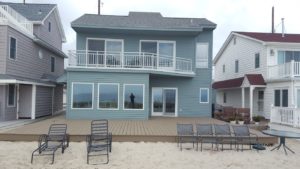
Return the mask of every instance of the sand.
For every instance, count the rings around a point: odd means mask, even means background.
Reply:
[[[30,164],[31,151],[37,147],[37,142],[0,142],[0,169],[21,169],[25,168],[32,169],[82,169],[95,169],[99,168],[104,169],[174,169],[193,169],[197,168],[206,169],[224,169],[228,168],[233,169],[295,169],[300,166],[300,141],[288,140],[287,144],[297,153],[286,156],[282,150],[278,151],[270,151],[271,147],[267,147],[267,150],[258,152],[253,150],[249,151],[239,152],[233,150],[219,151],[212,151],[208,149],[210,146],[206,145],[206,149],[202,152],[191,149],[185,149],[181,152],[174,143],[134,143],[128,142],[122,143],[114,142],[109,164],[97,165],[86,165],[86,146],[85,142],[74,142],[70,143],[70,146],[63,155],[59,150],[56,154],[54,165],[50,165],[51,160],[51,156],[37,157],[34,160],[34,164]],[[187,144],[186,148],[192,146]],[[104,160],[102,158],[98,160]]]

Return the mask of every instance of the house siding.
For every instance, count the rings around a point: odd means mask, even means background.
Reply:
[[[111,119],[148,119],[149,115],[149,74],[118,73],[109,73],[87,72],[74,72],[68,71],[67,87],[68,99],[67,106],[67,113],[66,117],[69,119],[98,119],[102,118]],[[81,109],[83,110],[77,109],[71,109],[72,103],[71,104],[72,82],[89,83],[93,83],[94,87],[93,110]],[[120,83],[119,96],[119,110],[98,110],[97,100],[98,94],[98,83]],[[144,84],[144,110],[123,110],[123,94],[124,84]]]
[[[58,23],[58,22],[55,17],[55,11],[53,11],[44,22],[44,24],[40,25],[34,25],[34,34],[38,37],[55,47],[60,50],[62,50],[62,37],[60,34]],[[51,32],[48,31],[48,23],[51,22]]]
[[[37,86],[36,89],[36,118],[44,116],[51,115],[52,113],[52,105],[53,107],[52,99],[53,89],[54,88],[50,87]]]
[[[4,113],[6,101],[5,103],[5,87],[4,85],[0,85],[0,94],[1,92],[0,97],[0,121],[5,119],[5,115]]]
[[[7,39],[7,26],[0,26],[0,74],[4,74],[6,70],[6,61],[7,51],[6,49],[8,48],[7,44],[8,46]]]
[[[63,110],[63,85],[57,85],[54,89],[54,95],[53,102],[54,100],[53,105],[54,103],[53,108],[53,112],[56,113],[59,111]]]

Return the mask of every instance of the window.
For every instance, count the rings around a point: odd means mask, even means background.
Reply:
[[[201,43],[197,43],[196,46],[196,68],[208,68],[208,44]]]
[[[290,62],[293,60],[297,62],[300,62],[300,51],[278,51],[277,59],[277,63],[280,64],[282,64]]]
[[[124,105],[123,105],[125,110],[127,109],[133,110],[131,109],[142,110],[144,109],[144,85],[142,84],[125,84],[124,87],[124,98],[123,96],[124,101]]]
[[[226,103],[227,101],[227,95],[225,91],[223,94],[223,103]]]
[[[207,88],[200,88],[200,103],[208,103],[209,101],[209,89]]]
[[[256,53],[255,56],[255,68],[259,68],[260,66],[260,53]]]
[[[225,63],[223,66],[223,72],[224,74],[226,70],[225,69]]]
[[[93,107],[93,102],[94,84],[90,83],[73,83],[72,88],[72,108],[81,109],[92,109]]]
[[[14,59],[15,61],[16,57],[16,51],[17,53],[16,49],[17,50],[16,46],[17,48],[17,43],[15,38],[11,37],[10,36],[10,40],[9,55],[10,59]]]
[[[55,72],[55,57],[51,57],[51,72]]]
[[[235,73],[238,73],[239,71],[239,60],[235,60]]]
[[[103,109],[118,109],[119,107],[119,84],[99,84],[98,87],[98,97],[99,99],[98,104],[98,108]]]
[[[48,31],[51,32],[51,22],[49,22],[48,25]]]
[[[16,88],[14,84],[9,84],[8,87],[8,106],[10,107],[14,107],[15,106],[15,102]]]
[[[288,91],[287,89],[284,89],[280,90],[275,90],[274,93],[274,106],[279,107],[288,107]]]
[[[234,45],[236,45],[236,37],[234,37],[233,42]]]

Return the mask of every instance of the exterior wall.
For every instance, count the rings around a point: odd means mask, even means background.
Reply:
[[[236,78],[242,77],[246,74],[262,74],[265,79],[267,78],[267,51],[265,46],[258,42],[237,36],[233,36],[236,38],[236,44],[234,45],[233,41],[233,37],[219,59],[215,65],[215,81],[219,81]],[[255,53],[260,53],[260,67],[255,69]],[[239,60],[239,72],[235,74],[235,60]],[[223,65],[225,65],[225,73],[223,73]]]
[[[47,50],[44,49],[35,44],[31,39],[13,29],[13,28],[9,27],[7,37],[8,40],[11,35],[17,39],[17,55],[16,60],[9,59],[8,54],[6,61],[7,62],[6,69],[6,74],[14,75],[26,78],[35,79],[40,79],[43,74],[49,74],[54,76],[58,76],[64,73],[64,59],[55,55]],[[51,66],[50,62],[51,56],[56,57],[55,64],[55,72],[51,73]],[[43,56],[41,60],[38,55],[39,50],[42,50]],[[9,50],[8,44],[6,52]]]
[[[2,119],[3,121],[5,117],[4,115],[5,103],[6,105],[5,98],[5,87],[4,85],[0,85],[0,122]]]
[[[52,99],[53,89],[54,88],[50,87],[37,86],[36,89],[36,114],[35,116],[36,118],[49,115],[52,115],[52,105],[53,107]]]
[[[54,95],[53,102],[54,100],[53,105],[54,103],[53,108],[53,112],[56,113],[59,111],[61,111],[63,108],[63,85],[57,85],[54,89]]]
[[[149,113],[149,75],[140,73],[121,73],[87,72],[89,71],[83,72],[73,72],[69,71],[67,81],[67,90],[68,95],[67,100],[67,112],[66,117],[69,119],[98,119],[102,118],[113,119],[148,119]],[[72,90],[72,82],[77,82],[94,83],[94,89],[93,108],[92,110],[82,109],[83,110],[77,109],[71,109],[72,103],[71,104]],[[120,83],[119,98],[119,110],[98,110],[97,107],[98,87],[98,83]],[[123,110],[123,90],[124,84],[144,84],[145,88],[144,95],[144,110]]]
[[[62,37],[60,34],[59,29],[58,22],[55,17],[55,12],[52,12],[46,20],[45,20],[43,25],[34,25],[34,34],[45,41],[58,49],[62,50]],[[51,22],[51,32],[48,31],[48,23]]]
[[[7,42],[7,26],[0,26],[0,74],[4,74],[6,70],[6,62],[7,50],[5,49],[9,48],[6,46],[8,45]]]

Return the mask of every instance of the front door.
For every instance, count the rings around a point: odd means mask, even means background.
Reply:
[[[152,88],[152,115],[155,116],[177,116],[177,88]]]

